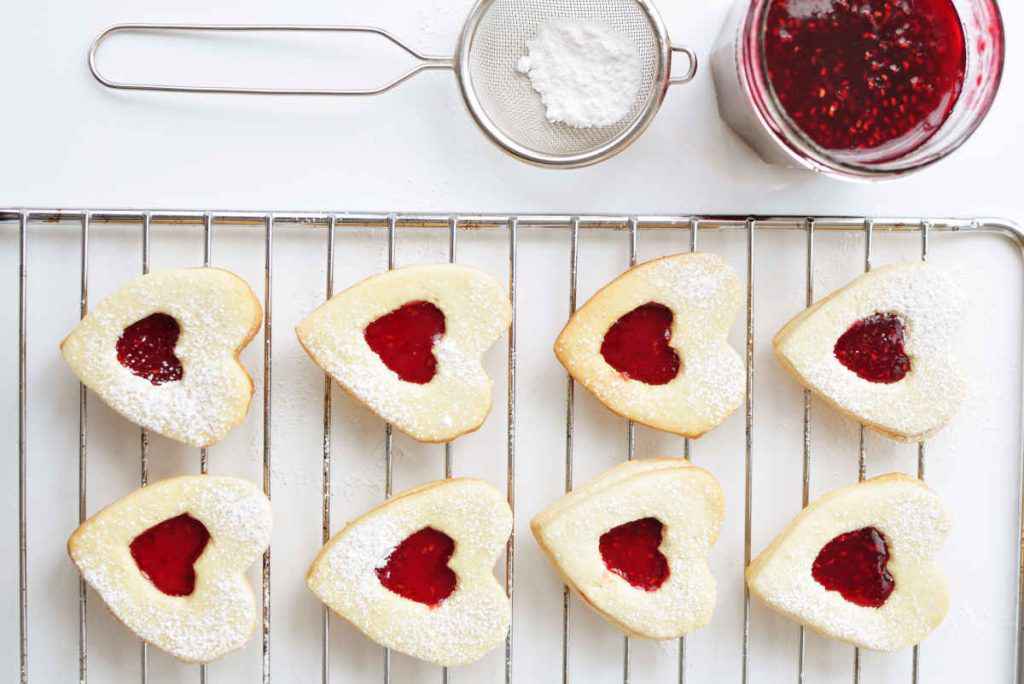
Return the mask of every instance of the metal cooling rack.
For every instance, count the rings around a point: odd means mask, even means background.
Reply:
[[[743,230],[746,236],[746,342],[744,564],[751,561],[755,348],[754,265],[758,233],[767,230],[802,231],[806,236],[806,305],[814,303],[815,234],[822,231],[860,233],[864,236],[864,269],[871,270],[874,239],[878,233],[912,233],[920,235],[921,259],[927,259],[930,236],[935,233],[998,234],[1010,239],[1024,254],[1024,229],[1003,219],[957,219],[712,215],[674,216],[498,215],[421,215],[390,213],[324,213],[191,211],[0,209],[0,225],[14,226],[19,235],[19,380],[18,384],[19,544],[19,632],[20,682],[28,684],[27,497],[26,466],[29,453],[26,437],[27,394],[26,361],[29,223],[76,224],[81,236],[81,316],[88,312],[89,240],[92,227],[105,224],[138,225],[142,235],[142,274],[149,271],[151,226],[161,223],[203,230],[203,265],[213,263],[214,229],[217,224],[262,228],[265,248],[263,434],[263,491],[271,496],[272,344],[274,232],[278,225],[302,226],[324,231],[327,249],[325,297],[334,293],[335,239],[338,229],[373,228],[385,230],[389,270],[395,266],[396,240],[399,231],[421,229],[448,229],[448,260],[454,263],[459,232],[479,230],[502,230],[508,234],[509,292],[513,314],[508,339],[508,389],[506,418],[507,498],[514,512],[516,495],[517,245],[519,227],[563,229],[569,232],[569,311],[576,311],[580,230],[615,230],[627,233],[630,267],[636,264],[638,238],[643,231],[668,230],[688,232],[690,249],[695,251],[702,231]],[[1022,660],[1024,607],[1024,476],[1017,478],[1018,508],[1015,540],[1021,551],[1016,572],[1014,634],[1014,684],[1024,681]],[[323,542],[329,539],[331,527],[331,422],[332,380],[325,375],[324,389],[322,522]],[[271,552],[268,548],[262,560],[262,683],[270,684],[271,632]],[[88,441],[86,426],[86,389],[81,385],[79,408],[79,518],[85,520]],[[575,384],[570,376],[566,385],[565,491],[573,489]],[[811,468],[811,393],[804,390],[802,505],[808,505]],[[79,582],[79,681],[88,682],[87,594],[84,580]],[[561,682],[569,683],[570,622],[569,589],[563,591]],[[742,683],[749,681],[750,595],[745,589],[742,643]],[[514,603],[516,538],[514,530],[505,550],[505,588]],[[391,425],[385,427],[385,498],[392,495],[393,453]],[[329,682],[329,615],[323,608],[321,682]],[[505,643],[504,682],[513,684],[514,624]],[[142,429],[140,439],[141,485],[148,481],[148,436]],[[678,683],[686,682],[686,638],[678,642]],[[631,682],[629,637],[623,639],[622,677],[624,684]],[[804,682],[805,630],[799,626],[798,680]],[[629,422],[626,436],[627,458],[633,459],[636,441],[635,425]],[[864,480],[866,469],[864,428],[860,428],[859,479]],[[148,682],[148,648],[141,643],[141,682]],[[445,445],[444,476],[452,477],[452,444]],[[918,477],[925,478],[926,447],[918,445]],[[860,652],[853,648],[853,682],[861,679]],[[914,647],[911,682],[918,682],[920,654]],[[384,682],[391,682],[390,652],[384,650]],[[1024,433],[1018,439],[1019,464],[1024,474]],[[207,472],[207,454],[204,448],[199,453],[201,472]],[[693,445],[686,439],[684,455],[690,459]],[[199,681],[206,682],[205,666],[199,666]],[[448,682],[448,670],[441,670],[441,681]]]

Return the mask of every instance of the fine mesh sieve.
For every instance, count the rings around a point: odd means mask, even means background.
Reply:
[[[479,2],[467,20],[457,52],[459,81],[466,103],[479,125],[494,141],[513,154],[530,162],[558,166],[581,166],[601,161],[624,149],[645,130],[659,109],[670,80],[672,51],[685,52],[690,60],[688,73],[674,82],[691,81],[696,69],[696,59],[690,51],[672,47],[663,23],[655,8],[645,0],[485,0]],[[643,72],[640,91],[627,117],[614,126],[584,129],[548,122],[542,102],[533,91],[528,79],[515,71],[516,62],[527,50],[527,43],[544,23],[556,19],[577,19],[603,23],[631,40],[640,54]]]
[[[385,30],[376,27],[155,24],[122,24],[109,28],[95,40],[89,54],[89,66],[95,78],[105,86],[116,89],[192,93],[346,96],[374,95],[389,91],[424,70],[454,69],[465,104],[481,129],[504,150],[523,161],[550,167],[573,168],[598,163],[622,151],[646,129],[658,111],[669,86],[691,81],[697,70],[696,56],[688,49],[671,44],[661,18],[649,0],[479,0],[466,20],[453,59],[422,54]],[[379,87],[366,89],[274,89],[216,86],[189,86],[114,81],[104,76],[97,66],[97,54],[103,42],[117,32],[159,32],[163,31],[292,32],[366,33],[381,36],[407,52],[417,61],[411,69]],[[518,59],[527,53],[527,43],[544,23],[561,18],[603,23],[631,40],[641,57],[643,74],[639,93],[627,117],[616,125],[583,129],[548,121],[540,97],[534,92],[528,78],[515,70]],[[688,59],[686,74],[672,78],[672,54],[683,53]]]

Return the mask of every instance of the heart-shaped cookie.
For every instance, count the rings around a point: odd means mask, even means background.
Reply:
[[[965,299],[943,270],[919,261],[881,267],[865,274],[798,315],[777,334],[774,341],[775,355],[800,383],[855,420],[897,441],[922,441],[941,429],[956,413],[966,393],[966,383],[955,356],[956,338],[964,313]]]
[[[306,353],[347,391],[388,422],[420,442],[447,442],[480,427],[490,410],[492,382],[482,367],[482,355],[511,324],[511,306],[507,295],[495,280],[479,270],[457,265],[446,264],[408,267],[371,277],[338,294],[309,315],[295,330]]]
[[[919,643],[942,622],[948,610],[949,600],[946,580],[933,560],[949,532],[950,520],[939,498],[919,480],[900,474],[888,474],[831,492],[812,503],[751,563],[746,575],[751,592],[773,609],[825,635],[873,650],[892,651]]]
[[[534,535],[568,585],[607,620],[630,635],[654,639],[677,638],[709,623],[716,602],[716,586],[706,558],[717,537],[724,515],[724,498],[719,484],[711,474],[680,459],[660,458],[633,461],[616,466],[585,486],[576,489],[535,517],[531,525]]]
[[[723,422],[741,404],[744,387],[743,362],[725,340],[741,303],[740,283],[734,272],[717,256],[709,254],[683,254],[657,259],[635,267],[602,289],[574,314],[555,344],[555,354],[576,381],[582,384],[613,412],[650,427],[696,438]]]
[[[254,484],[231,477],[188,476],[163,480],[136,491],[105,508],[82,524],[68,540],[68,552],[87,583],[97,592],[118,619],[145,641],[187,662],[209,662],[245,645],[256,626],[257,614],[253,592],[243,573],[269,546],[272,522],[270,502]]]
[[[494,565],[512,530],[512,513],[502,494],[482,481],[460,478],[431,483],[399,494],[350,523],[330,540],[309,568],[307,585],[327,606],[381,645],[446,667],[474,662],[505,639],[510,621],[510,602],[493,574]]]
[[[80,380],[119,413],[140,426],[192,446],[213,445],[244,420],[253,394],[253,382],[237,357],[259,329],[263,311],[248,285],[234,274],[217,268],[194,268],[157,272],[136,278],[96,306],[60,344],[63,357]]]

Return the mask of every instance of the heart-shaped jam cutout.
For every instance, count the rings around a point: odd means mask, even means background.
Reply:
[[[422,603],[432,608],[437,606],[454,592],[457,581],[456,574],[447,565],[454,551],[455,543],[449,535],[428,526],[416,532],[405,539],[391,552],[384,566],[376,568],[376,573],[381,584],[391,591],[410,600]]]
[[[898,315],[891,313],[877,313],[855,323],[837,341],[834,350],[835,357],[847,368],[863,379],[874,383],[891,384],[901,381],[911,369],[911,361],[906,353],[904,345],[905,325]]]
[[[170,382],[180,381],[183,375],[182,364],[173,352],[180,335],[180,326],[172,316],[161,313],[155,313],[128,326],[123,332],[116,344],[118,361],[135,375],[146,379],[157,386]]]
[[[601,353],[607,363],[628,379],[638,380],[650,385],[663,385],[669,383],[678,375],[681,364],[679,354],[669,346],[674,313],[667,306],[652,302],[634,309],[617,320],[606,333],[601,346]]]
[[[131,554],[141,572],[163,593],[172,596],[187,596],[193,593],[195,585],[194,563],[202,554],[210,538],[209,533],[203,523],[185,513],[153,526],[135,538],[130,545]]]
[[[829,591],[837,591],[844,599],[859,606],[877,608],[884,604],[894,589],[894,580],[886,568],[889,558],[887,544],[882,534],[876,528],[868,527],[837,536],[822,548],[812,566],[812,574],[815,580]]]
[[[670,573],[667,559],[659,550],[662,540],[664,525],[655,518],[643,518],[618,526],[603,534],[599,540],[599,550],[607,568],[622,577],[633,586],[649,592],[657,590],[667,579]]]
[[[433,353],[433,346],[446,332],[445,314],[434,304],[424,301],[416,301],[407,304],[375,320],[366,327],[364,337],[371,349],[380,357],[384,364],[404,381],[419,384],[428,384],[436,374],[437,360]]]

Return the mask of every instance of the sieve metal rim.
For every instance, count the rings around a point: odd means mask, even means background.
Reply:
[[[495,144],[505,152],[525,162],[544,167],[569,169],[589,166],[606,160],[625,150],[647,130],[661,107],[668,89],[672,82],[671,73],[672,51],[684,51],[690,60],[690,71],[680,84],[691,80],[698,64],[695,55],[689,50],[672,46],[667,29],[659,13],[650,0],[633,0],[644,13],[654,32],[657,43],[658,66],[654,79],[655,86],[649,102],[640,115],[615,137],[589,151],[566,154],[548,154],[521,144],[507,134],[491,119],[478,96],[472,80],[470,55],[478,27],[497,0],[477,0],[463,26],[455,51],[454,70],[464,104],[480,129]]]

